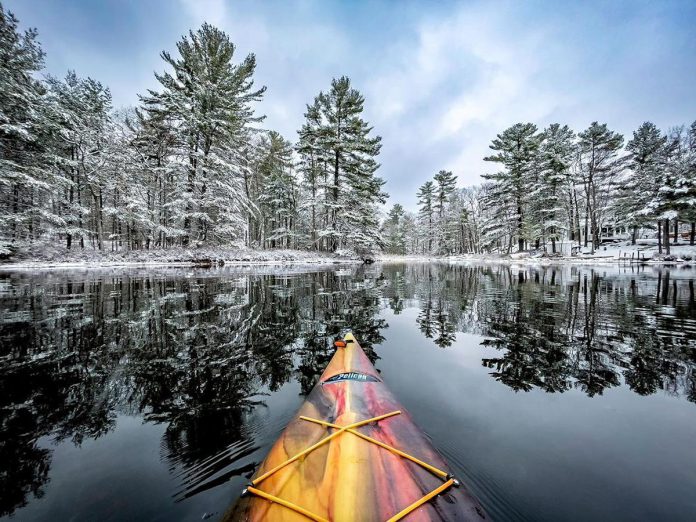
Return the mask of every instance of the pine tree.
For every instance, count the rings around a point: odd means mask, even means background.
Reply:
[[[626,176],[622,179],[618,195],[617,206],[627,225],[633,227],[632,242],[635,243],[638,228],[645,226],[648,222],[656,217],[660,203],[659,185],[658,181],[664,168],[665,150],[667,139],[657,127],[652,122],[645,122],[633,134],[633,138],[628,142],[626,149],[630,154]]]
[[[297,193],[295,180],[292,173],[292,144],[275,131],[270,131],[267,136],[262,137],[260,145],[260,160],[259,171],[262,181],[263,190],[259,196],[259,201],[263,218],[264,244],[272,248],[279,247],[291,248],[296,234],[295,229],[295,224],[297,217]]]
[[[382,235],[384,239],[385,247],[385,251],[390,254],[402,255],[406,254],[406,240],[403,221],[405,213],[403,206],[397,203],[393,205],[387,215],[383,228]]]
[[[305,115],[305,122],[298,132],[299,138],[296,149],[300,157],[299,169],[302,174],[303,186],[308,197],[304,198],[301,207],[303,211],[309,210],[310,219],[308,224],[310,244],[312,249],[323,249],[322,240],[319,236],[319,230],[326,229],[329,220],[328,207],[322,203],[327,199],[328,163],[327,155],[329,150],[323,139],[323,134],[321,110],[317,99],[312,105],[308,105]]]
[[[657,178],[658,184],[658,198],[659,218],[664,219],[664,227],[663,242],[668,255],[670,251],[670,220],[672,220],[674,233],[674,243],[678,243],[680,218],[689,219],[694,207],[692,198],[694,185],[692,162],[689,152],[691,147],[689,141],[689,135],[682,126],[672,128],[668,133],[662,155],[663,161],[663,168]]]
[[[447,213],[449,200],[455,192],[457,177],[450,171],[441,170],[434,176],[435,186],[434,210],[437,214],[436,241],[438,254],[445,254],[450,246],[452,234],[452,227],[451,219],[448,219]]]
[[[420,253],[419,245],[419,239],[418,224],[416,216],[410,212],[405,212],[401,221],[404,240],[405,254],[416,254]]]
[[[419,188],[417,195],[418,199],[418,203],[420,207],[419,212],[419,217],[424,226],[426,239],[423,243],[423,248],[427,243],[427,253],[432,253],[434,230],[434,217],[435,187],[433,181],[428,181]]]
[[[69,71],[64,80],[48,77],[49,98],[61,129],[56,145],[57,164],[67,187],[62,207],[64,225],[58,231],[66,237],[66,247],[71,249],[73,240],[78,240],[81,248],[85,248],[85,240],[89,239],[96,248],[103,249],[105,236],[104,231],[104,196],[113,180],[107,173],[106,167],[114,150],[111,135],[113,130],[111,117],[112,103],[109,89],[96,80],[79,78],[74,71]]]
[[[488,194],[488,206],[494,208],[499,207],[499,211],[495,213],[496,226],[498,230],[512,229],[513,225],[509,220],[514,220],[514,233],[517,238],[519,251],[524,250],[525,241],[532,239],[525,229],[526,213],[529,191],[533,184],[535,173],[535,162],[541,139],[537,132],[537,127],[530,123],[517,123],[496,136],[489,148],[498,153],[484,158],[485,161],[500,163],[505,169],[495,174],[487,174],[482,177],[492,182]],[[506,203],[499,206],[499,202]]]
[[[451,171],[440,170],[434,177],[436,193],[434,206],[434,210],[438,213],[438,217],[442,218],[448,201],[450,197],[455,191],[457,178]]]
[[[12,247],[2,239],[14,242],[24,239],[34,239],[40,215],[39,209],[51,188],[47,178],[47,160],[43,140],[47,131],[43,120],[43,86],[34,78],[34,74],[42,69],[44,54],[37,40],[37,31],[31,28],[20,34],[18,28],[18,20],[0,4],[0,248],[0,256],[9,254]]]
[[[622,135],[608,129],[607,125],[593,122],[588,129],[579,134],[579,159],[585,196],[585,246],[590,237],[593,251],[599,247],[601,229],[608,216],[611,204],[615,196],[615,182],[624,167],[625,161],[619,154],[624,144],[624,139]]]
[[[371,136],[372,128],[362,117],[364,106],[364,98],[357,90],[352,88],[348,77],[332,80],[331,89],[326,93],[321,92],[315,100],[316,111],[308,107],[307,128],[303,127],[299,135],[312,135],[323,150],[322,156],[326,158],[326,194],[325,207],[328,213],[328,223],[319,233],[320,239],[325,239],[329,250],[334,251],[341,246],[350,244],[361,249],[371,249],[381,243],[376,205],[385,201],[387,196],[382,189],[384,181],[375,175],[379,165],[375,159],[381,149],[381,137]]]
[[[240,155],[249,138],[251,125],[263,119],[254,115],[252,104],[261,99],[266,87],[254,89],[252,77],[256,66],[255,56],[251,53],[239,64],[233,64],[235,46],[224,32],[206,23],[195,32],[191,31],[176,44],[181,58],[175,58],[165,51],[160,55],[173,71],[155,75],[162,86],[162,92],[149,90],[149,95],[140,97],[145,109],[152,117],[165,117],[177,129],[179,154],[186,159],[186,181],[176,203],[184,208],[182,244],[188,245],[192,239],[205,242],[210,234],[218,240],[232,240],[239,237],[246,224],[246,213],[249,208],[245,195],[242,169],[244,160]]]
[[[696,120],[691,125],[682,135],[682,139],[680,149],[681,153],[679,163],[677,180],[676,184],[681,196],[681,203],[685,217],[691,224],[690,237],[689,244],[694,245],[696,241]]]
[[[569,127],[554,123],[543,131],[538,158],[538,171],[539,177],[537,187],[530,197],[535,204],[542,240],[550,239],[552,244],[552,252],[556,253],[556,241],[560,239],[566,230],[572,230],[573,224],[573,213],[571,167],[576,154],[574,141],[575,135]]]
[[[134,194],[132,180],[120,179],[113,195],[113,203],[116,208],[124,206],[132,207],[132,215],[123,216],[119,215],[112,223],[111,236],[117,240],[116,248],[123,244],[123,236],[127,231],[128,217],[136,222],[139,229],[145,229],[146,248],[150,248],[150,242],[154,241],[155,246],[165,248],[174,242],[178,242],[185,234],[178,217],[185,210],[172,204],[177,198],[178,181],[182,176],[182,169],[174,154],[177,141],[176,130],[162,113],[151,114],[137,109],[124,117],[122,130],[124,135],[130,132],[130,137],[124,136],[129,142],[132,158],[130,168],[139,188]],[[126,237],[126,245],[130,247],[133,243]]]

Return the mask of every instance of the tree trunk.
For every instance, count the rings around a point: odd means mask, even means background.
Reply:
[[[588,244],[589,230],[589,215],[587,209],[586,210],[585,220],[584,229],[584,245],[586,248]]]
[[[78,172],[77,195],[77,200],[79,211],[79,216],[78,223],[80,231],[80,248],[84,251],[84,242],[83,223],[82,212],[81,189],[81,184],[80,180]]]
[[[657,222],[657,230],[658,250],[658,254],[662,254],[662,223],[659,219]]]
[[[98,227],[97,231],[98,235],[98,242],[99,250],[103,250],[103,194],[101,186],[99,190],[98,205]]]
[[[690,241],[690,245],[694,246],[696,238],[696,222],[692,222],[691,224]]]
[[[518,244],[519,250],[521,253],[524,249],[523,226],[523,222],[522,205],[518,200],[517,210],[518,216],[517,233],[518,231]]]
[[[633,230],[631,243],[632,245],[636,245],[637,233],[638,227],[635,225],[634,224]]]
[[[332,228],[333,232],[331,244],[331,250],[335,252],[338,249],[337,232],[338,204],[339,194],[339,167],[340,155],[338,149],[335,153],[334,170],[333,202],[334,204],[332,211],[333,215],[332,224]]]
[[[665,219],[664,224],[664,239],[665,253],[666,255],[670,255],[670,244],[669,231],[670,233],[669,226],[669,219]]]
[[[674,243],[675,245],[678,244],[678,218],[675,218],[674,221]]]

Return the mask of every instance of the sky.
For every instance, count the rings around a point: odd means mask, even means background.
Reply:
[[[110,87],[117,107],[137,104],[138,94],[158,87],[153,72],[165,70],[159,53],[164,50],[175,52],[175,42],[205,21],[226,30],[237,47],[238,60],[253,52],[257,59],[256,84],[268,87],[257,112],[267,115],[264,125],[295,142],[307,104],[335,78],[345,74],[365,97],[365,116],[383,140],[379,174],[385,180],[391,203],[398,203],[415,210],[417,188],[441,169],[453,170],[462,187],[480,183],[482,174],[495,171],[496,165],[482,161],[494,136],[517,122],[531,122],[542,128],[556,121],[581,131],[596,119],[628,137],[646,119],[665,129],[696,120],[696,1],[690,1],[467,1],[356,1],[301,0],[297,1],[205,0],[0,0],[20,21],[21,27],[36,27],[46,55],[46,73],[61,76],[72,68],[81,76],[90,76]]]

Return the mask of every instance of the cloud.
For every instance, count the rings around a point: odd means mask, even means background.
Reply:
[[[225,0],[180,0],[182,6],[186,11],[194,26],[201,25],[204,21],[216,26],[221,26],[227,23],[228,19],[228,15],[227,6]]]
[[[432,156],[428,164],[429,172],[413,173],[420,183],[443,167],[452,170],[460,177],[460,185],[477,184],[480,175],[490,168],[482,159],[492,138],[512,122],[542,119],[552,113],[562,96],[545,87],[538,77],[543,70],[544,29],[530,30],[516,35],[508,19],[510,15],[491,5],[465,5],[449,16],[426,21],[420,24],[415,42],[399,42],[396,49],[386,54],[403,58],[384,68],[386,72],[374,78],[370,86],[370,96],[376,98],[385,97],[386,101],[376,113],[379,128],[387,127],[390,139],[399,143],[395,148],[404,161],[430,150],[439,150],[438,156]]]
[[[530,121],[542,128],[555,120],[582,131],[593,119],[607,122],[611,128],[628,135],[642,122],[650,119],[663,128],[691,121],[696,115],[696,97],[691,76],[696,68],[696,41],[693,37],[696,2],[645,3],[630,1],[544,4],[518,1],[450,3],[400,2],[397,9],[392,2],[325,2],[318,0],[238,2],[227,0],[194,0],[102,3],[77,0],[73,3],[48,0],[5,0],[8,8],[16,12],[25,26],[37,26],[47,54],[47,72],[61,76],[71,67],[81,75],[94,77],[112,88],[116,105],[137,103],[137,94],[158,85],[152,73],[165,67],[158,55],[161,50],[173,51],[180,37],[206,20],[226,31],[237,46],[237,60],[253,52],[258,60],[254,83],[269,88],[257,109],[268,116],[264,124],[294,141],[306,107],[321,90],[329,89],[331,79],[346,74],[365,96],[366,118],[383,138],[379,175],[386,179],[390,200],[414,209],[418,187],[443,167],[457,174],[462,186],[479,182],[481,174],[496,168],[482,160],[493,137],[515,122]]]

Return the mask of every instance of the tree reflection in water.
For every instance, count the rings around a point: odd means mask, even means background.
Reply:
[[[575,388],[592,397],[624,384],[643,396],[663,390],[696,403],[696,309],[693,271],[566,268],[524,268],[501,266],[452,266],[436,264],[412,264],[313,272],[173,269],[146,272],[9,274],[0,274],[0,515],[9,515],[43,493],[48,483],[52,452],[38,444],[42,436],[79,445],[86,439],[99,438],[114,428],[117,414],[138,414],[146,421],[166,424],[161,451],[182,483],[174,498],[183,499],[253,470],[255,463],[242,460],[256,450],[254,413],[267,395],[294,379],[306,395],[333,353],[332,340],[347,329],[355,330],[373,362],[378,358],[372,346],[383,342],[384,308],[398,314],[409,308],[418,308],[417,328],[441,348],[455,347],[458,331],[484,336],[483,345],[497,349],[497,355],[481,359],[493,378],[515,390],[561,392]]]
[[[395,295],[389,295],[389,303],[416,298],[420,309],[417,321],[420,331],[438,346],[447,347],[456,342],[454,332],[474,333],[486,337],[482,345],[496,347],[502,355],[481,360],[494,378],[515,390],[542,389],[547,392],[563,392],[575,386],[591,397],[624,382],[635,392],[644,395],[663,389],[673,394],[681,394],[694,403],[696,383],[693,368],[696,361],[696,307],[694,299],[694,274],[692,270],[646,269],[637,267],[632,269],[567,267],[522,268],[496,265],[467,267],[429,264],[402,266],[393,277]],[[401,284],[401,279],[416,282],[411,289]]]

